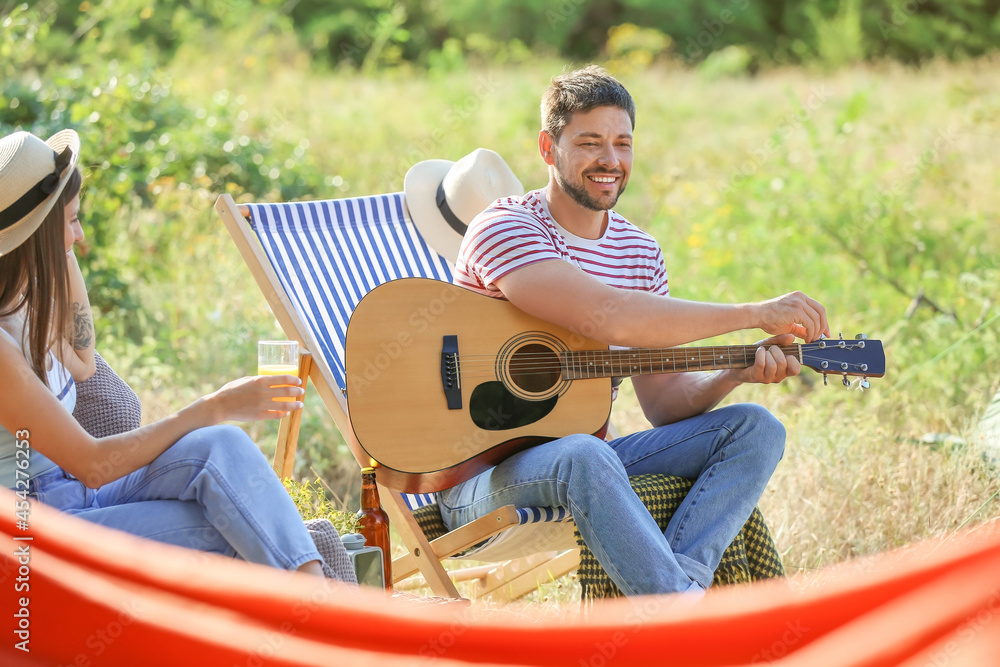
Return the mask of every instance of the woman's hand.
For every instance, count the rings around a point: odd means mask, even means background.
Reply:
[[[280,419],[292,411],[303,408],[303,403],[297,399],[304,395],[305,391],[301,386],[301,380],[293,375],[246,377],[230,382],[215,392],[206,396],[202,400],[211,405],[216,423],[226,421],[255,421],[269,419]],[[278,398],[290,398],[289,402],[273,400]]]

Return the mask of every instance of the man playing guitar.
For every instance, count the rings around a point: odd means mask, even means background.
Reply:
[[[710,585],[722,554],[751,514],[784,451],[785,430],[778,419],[754,403],[714,407],[742,383],[776,383],[801,372],[800,360],[779,348],[798,338],[810,342],[830,333],[823,305],[797,291],[759,303],[721,304],[681,300],[670,296],[662,254],[656,241],[612,210],[629,179],[633,158],[634,102],[625,88],[601,68],[593,66],[555,77],[543,97],[538,149],[550,172],[547,186],[522,196],[501,198],[474,219],[464,237],[456,266],[455,283],[485,295],[505,299],[527,313],[615,347],[671,347],[741,330],[760,329],[771,335],[757,350],[751,366],[704,373],[673,373],[637,376],[632,380],[641,408],[654,428],[606,442],[590,434],[570,435],[517,453],[484,472],[437,495],[445,523],[452,529],[505,505],[565,507],[572,513],[580,533],[610,577],[626,595],[684,592],[700,596]],[[649,473],[672,474],[697,480],[665,531],[661,531],[630,487],[628,476]]]

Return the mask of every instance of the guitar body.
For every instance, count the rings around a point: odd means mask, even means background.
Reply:
[[[428,492],[447,488],[482,471],[521,450],[573,433],[604,434],[611,409],[611,378],[592,378],[582,383],[562,378],[558,353],[573,350],[607,350],[607,346],[526,314],[504,300],[490,298],[441,281],[414,278],[391,281],[374,289],[359,302],[351,318],[346,337],[346,371],[349,414],[357,443],[365,455],[380,466],[381,481],[408,492]]]

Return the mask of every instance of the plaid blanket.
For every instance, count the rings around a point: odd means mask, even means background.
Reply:
[[[724,553],[715,574],[713,585],[744,583],[757,580],[785,576],[784,567],[771,535],[759,510],[755,508],[747,523]],[[665,475],[641,475],[630,478],[631,485],[652,515],[661,529],[665,529],[671,518],[693,484],[693,480]],[[581,549],[581,560],[578,576],[582,589],[581,594],[583,599],[592,599],[621,596],[621,591],[607,575],[576,530],[576,537]]]

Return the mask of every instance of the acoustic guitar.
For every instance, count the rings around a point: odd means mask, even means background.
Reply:
[[[657,349],[616,349],[524,313],[511,304],[433,279],[409,278],[387,282],[368,293],[357,306],[348,325],[345,349],[348,411],[355,437],[355,452],[379,467],[379,480],[409,492],[429,492],[447,488],[524,449],[573,433],[605,434],[610,414],[613,378],[633,375],[745,368],[754,364],[757,346],[680,347]],[[885,363],[881,342],[861,338],[853,340],[830,339],[781,347],[805,366],[821,372],[862,378],[883,376]]]

